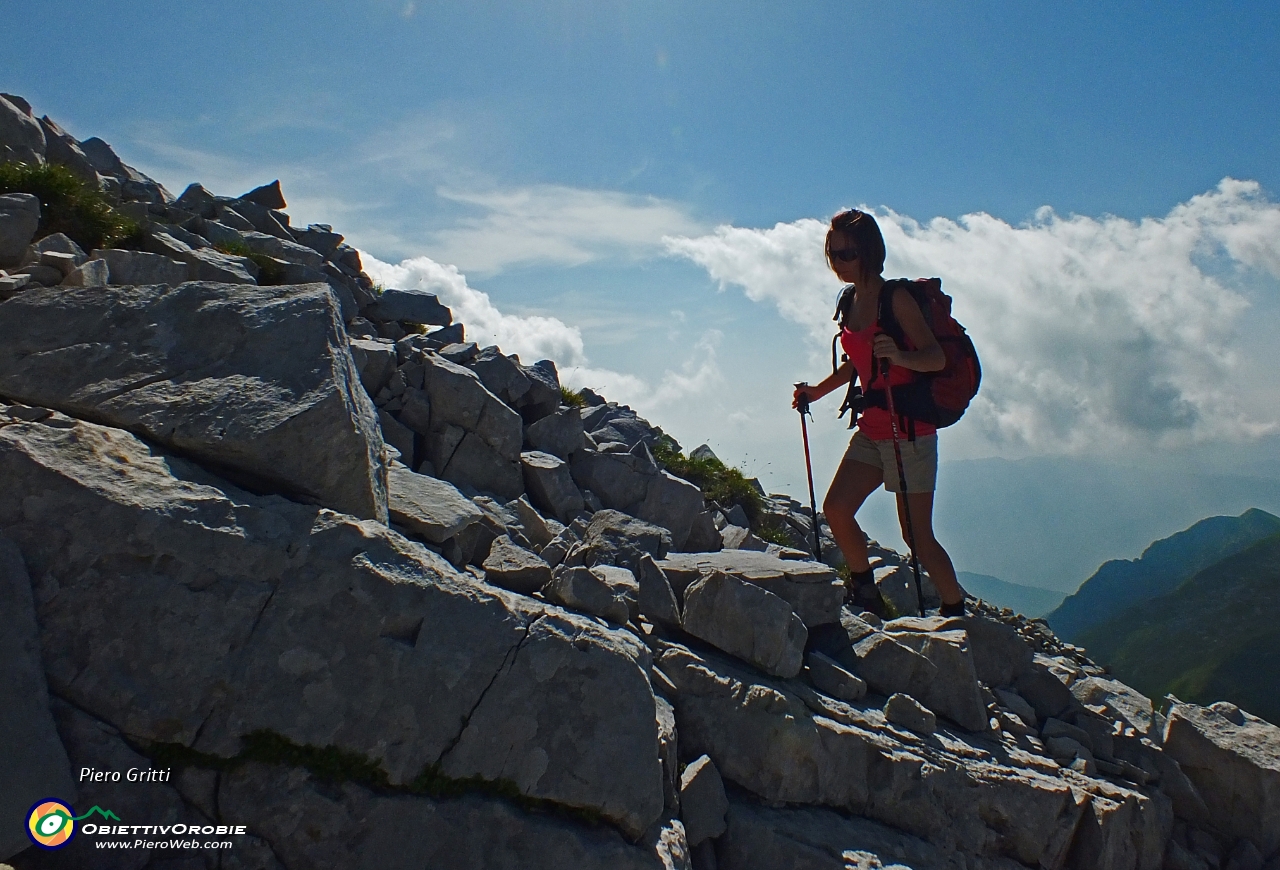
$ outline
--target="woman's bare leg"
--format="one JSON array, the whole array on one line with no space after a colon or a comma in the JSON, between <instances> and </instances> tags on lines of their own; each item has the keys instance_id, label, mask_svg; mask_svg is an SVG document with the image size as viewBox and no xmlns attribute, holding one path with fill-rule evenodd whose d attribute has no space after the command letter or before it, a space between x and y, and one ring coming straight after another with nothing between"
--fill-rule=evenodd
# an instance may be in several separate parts
<instances>
[{"instance_id":1,"label":"woman's bare leg","mask_svg":"<svg viewBox=\"0 0 1280 870\"><path fill-rule=\"evenodd\" d=\"M953 565L946 551L936 539L932 526L933 491L907 494L905 500L900 493L897 498L898 512L903 538L914 551L919 561L933 582L944 604L956 604L962 600L963 594L958 583ZM908 504L910 508L911 530L914 534L914 543L909 533L905 508Z\"/></svg>"},{"instance_id":2,"label":"woman's bare leg","mask_svg":"<svg viewBox=\"0 0 1280 870\"><path fill-rule=\"evenodd\" d=\"M843 554L850 571L856 573L867 571L869 566L865 534L856 521L855 514L869 495L883 483L883 476L880 469L853 459L847 453L840 465L823 502L823 509L833 537Z\"/></svg>"}]
</instances>

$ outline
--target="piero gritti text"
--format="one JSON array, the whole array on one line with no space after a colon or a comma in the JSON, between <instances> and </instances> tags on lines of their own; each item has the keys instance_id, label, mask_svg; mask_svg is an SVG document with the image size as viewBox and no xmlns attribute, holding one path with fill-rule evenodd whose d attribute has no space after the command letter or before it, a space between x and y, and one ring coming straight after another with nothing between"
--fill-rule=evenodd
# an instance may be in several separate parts
<instances>
[{"instance_id":1,"label":"piero gritti text","mask_svg":"<svg viewBox=\"0 0 1280 870\"><path fill-rule=\"evenodd\" d=\"M170 782L171 772L170 768L156 769L130 768L122 773L121 771L102 770L91 767L81 767L79 774L79 782Z\"/></svg>"}]
</instances>

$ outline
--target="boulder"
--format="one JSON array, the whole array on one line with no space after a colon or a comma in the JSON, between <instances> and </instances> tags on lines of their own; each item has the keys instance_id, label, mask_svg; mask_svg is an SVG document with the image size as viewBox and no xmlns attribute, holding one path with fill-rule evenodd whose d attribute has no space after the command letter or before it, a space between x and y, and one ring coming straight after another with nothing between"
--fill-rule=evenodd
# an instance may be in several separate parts
<instances>
[{"instance_id":1,"label":"boulder","mask_svg":"<svg viewBox=\"0 0 1280 870\"><path fill-rule=\"evenodd\" d=\"M37 288L0 304L0 395L130 430L172 450L211 465L258 491L275 491L385 523L387 516L383 446L372 405L360 387L332 294L325 285L270 287L190 283L177 287Z\"/></svg>"},{"instance_id":2,"label":"boulder","mask_svg":"<svg viewBox=\"0 0 1280 870\"><path fill-rule=\"evenodd\" d=\"M917 837L865 818L848 817L820 807L766 807L736 795L730 802L727 831L718 842L717 855L719 866L725 870L776 870L780 868L802 868L806 870L969 870L1019 870L1023 866L1004 859L987 859L940 848Z\"/></svg>"},{"instance_id":3,"label":"boulder","mask_svg":"<svg viewBox=\"0 0 1280 870\"><path fill-rule=\"evenodd\" d=\"M605 565L597 565L590 568L591 572L605 583L614 593L625 601L628 609L628 618L633 621L639 616L639 585L634 574L627 568Z\"/></svg>"},{"instance_id":4,"label":"boulder","mask_svg":"<svg viewBox=\"0 0 1280 870\"><path fill-rule=\"evenodd\" d=\"M448 482L413 472L404 467L392 465L388 473L389 512L391 520L413 533L434 544L441 544L460 533L469 526L482 520L483 512Z\"/></svg>"},{"instance_id":5,"label":"boulder","mask_svg":"<svg viewBox=\"0 0 1280 870\"><path fill-rule=\"evenodd\" d=\"M701 490L696 486L665 471L649 477L645 498L636 509L635 516L671 531L673 549L679 551L685 548L694 520L704 509L704 500Z\"/></svg>"},{"instance_id":6,"label":"boulder","mask_svg":"<svg viewBox=\"0 0 1280 870\"><path fill-rule=\"evenodd\" d=\"M583 536L584 554L584 564L605 564L627 567L639 573L642 560L646 555L656 560L665 557L670 546L670 536L667 530L616 510L602 510L593 514Z\"/></svg>"},{"instance_id":7,"label":"boulder","mask_svg":"<svg viewBox=\"0 0 1280 870\"><path fill-rule=\"evenodd\" d=\"M0 536L0 612L5 615L5 630L0 633L0 702L0 746L6 749L0 756L0 821L0 861L30 847L25 822L27 811L41 799L55 795L69 800L75 793L70 763L50 712L48 688L40 651L40 641L30 579L18 546Z\"/></svg>"},{"instance_id":8,"label":"boulder","mask_svg":"<svg viewBox=\"0 0 1280 870\"><path fill-rule=\"evenodd\" d=\"M504 403L513 408L517 407L519 401L529 389L529 380L514 360L502 354L496 346L489 346L476 352L473 345L472 358L468 365L475 372L487 389L499 397ZM555 453L566 459L568 454ZM534 449L544 449L535 445Z\"/></svg>"},{"instance_id":9,"label":"boulder","mask_svg":"<svg viewBox=\"0 0 1280 870\"><path fill-rule=\"evenodd\" d=\"M386 288L377 298L373 305L367 307L361 314L373 321L403 321L426 325L450 326L452 319L452 315L449 309L440 303L435 295L424 292Z\"/></svg>"},{"instance_id":10,"label":"boulder","mask_svg":"<svg viewBox=\"0 0 1280 870\"><path fill-rule=\"evenodd\" d=\"M515 513L520 527L525 536L534 547L540 549L552 541L563 527L553 520L549 522L540 514L536 510L524 495L510 502L505 506Z\"/></svg>"},{"instance_id":11,"label":"boulder","mask_svg":"<svg viewBox=\"0 0 1280 870\"><path fill-rule=\"evenodd\" d=\"M624 594L610 586L602 577L588 568L562 566L554 570L552 579L541 591L546 599L567 608L600 617L616 624L625 624L630 617L630 606Z\"/></svg>"},{"instance_id":12,"label":"boulder","mask_svg":"<svg viewBox=\"0 0 1280 870\"><path fill-rule=\"evenodd\" d=\"M722 549L731 550L747 550L765 552L768 546L767 542L754 535L749 528L728 523L720 532L720 543Z\"/></svg>"},{"instance_id":13,"label":"boulder","mask_svg":"<svg viewBox=\"0 0 1280 870\"><path fill-rule=\"evenodd\" d=\"M304 230L294 230L293 235L298 243L308 246L328 260L345 238L342 235L333 231L331 226L322 224L311 224Z\"/></svg>"},{"instance_id":14,"label":"boulder","mask_svg":"<svg viewBox=\"0 0 1280 870\"><path fill-rule=\"evenodd\" d=\"M19 546L31 570L49 690L136 740L177 743L211 755L234 757L248 734L268 730L299 746L330 747L366 757L395 785L408 785L432 764L452 779L508 780L521 794L598 812L636 837L660 816L663 802L654 700L648 679L649 653L634 637L461 576L434 554L383 526L318 508L237 490L186 461L161 455L130 434L58 415L0 427L0 463L7 485L0 489L0 527Z\"/></svg>"},{"instance_id":15,"label":"boulder","mask_svg":"<svg viewBox=\"0 0 1280 870\"><path fill-rule=\"evenodd\" d=\"M628 453L605 453L583 450L572 453L570 460L573 478L578 487L591 491L600 498L605 507L636 515L635 508L646 498L649 478L658 473L656 466L644 459Z\"/></svg>"},{"instance_id":16,"label":"boulder","mask_svg":"<svg viewBox=\"0 0 1280 870\"><path fill-rule=\"evenodd\" d=\"M677 687L675 701L681 751L685 757L710 756L723 777L771 802L818 804L879 821L929 841L942 850L1016 859L1029 866L1063 868L1085 802L1062 777L1027 767L1013 767L974 744L923 740L888 727L881 714L829 702L825 714L814 714L798 693L803 684L773 680L712 654L697 655L679 645L668 645L656 656L655 664ZM733 837L732 811L727 835Z\"/></svg>"},{"instance_id":17,"label":"boulder","mask_svg":"<svg viewBox=\"0 0 1280 870\"><path fill-rule=\"evenodd\" d=\"M1217 711L1186 703L1176 703L1169 711L1163 734L1163 751L1175 760L1203 798L1213 827L1232 839L1245 838L1252 842L1265 857L1272 857L1280 853L1280 728L1257 717L1242 713L1239 724Z\"/></svg>"},{"instance_id":18,"label":"boulder","mask_svg":"<svg viewBox=\"0 0 1280 870\"><path fill-rule=\"evenodd\" d=\"M792 611L789 603L761 587L721 572L713 572L692 583L685 591L683 625L685 631L774 675L793 678L801 669L807 632L803 623Z\"/></svg>"},{"instance_id":19,"label":"boulder","mask_svg":"<svg viewBox=\"0 0 1280 870\"><path fill-rule=\"evenodd\" d=\"M865 681L846 670L835 661L819 651L815 650L808 653L806 660L810 680L816 689L838 700L853 703L860 701L867 693L867 685Z\"/></svg>"},{"instance_id":20,"label":"boulder","mask_svg":"<svg viewBox=\"0 0 1280 870\"><path fill-rule=\"evenodd\" d=\"M378 420L384 444L388 448L387 455L391 455L393 449L403 465L412 470L415 466L415 437L413 431L404 426L394 417L384 410L378 410Z\"/></svg>"},{"instance_id":21,"label":"boulder","mask_svg":"<svg viewBox=\"0 0 1280 870\"><path fill-rule=\"evenodd\" d=\"M0 266L16 265L37 231L41 214L40 210L39 199L33 195L22 193L0 194ZM0 107L0 117L4 108Z\"/></svg>"},{"instance_id":22,"label":"boulder","mask_svg":"<svg viewBox=\"0 0 1280 870\"><path fill-rule=\"evenodd\" d=\"M1030 669L1016 678L1013 689L1032 706L1037 716L1041 719L1060 716L1077 703L1070 690L1053 673L1045 662L1041 661L1042 657L1037 654Z\"/></svg>"},{"instance_id":23,"label":"boulder","mask_svg":"<svg viewBox=\"0 0 1280 870\"><path fill-rule=\"evenodd\" d=\"M534 505L563 521L567 521L584 507L583 496L574 483L568 463L550 454L534 451L521 453L520 460L524 486Z\"/></svg>"},{"instance_id":24,"label":"boulder","mask_svg":"<svg viewBox=\"0 0 1280 870\"><path fill-rule=\"evenodd\" d=\"M706 840L720 836L727 829L726 816L729 806L723 782L712 760L707 755L702 755L686 767L680 778L680 795L681 817L685 827L687 842L691 848Z\"/></svg>"},{"instance_id":25,"label":"boulder","mask_svg":"<svg viewBox=\"0 0 1280 870\"><path fill-rule=\"evenodd\" d=\"M176 207L208 219L214 218L216 214L215 206L216 197L199 183L191 183L173 203ZM206 235L212 241L216 243L223 240Z\"/></svg>"},{"instance_id":26,"label":"boulder","mask_svg":"<svg viewBox=\"0 0 1280 870\"><path fill-rule=\"evenodd\" d=\"M40 125L32 116L30 110L26 111L10 98L0 96L0 162L16 161L35 165L45 163L46 145L45 135Z\"/></svg>"},{"instance_id":27,"label":"boulder","mask_svg":"<svg viewBox=\"0 0 1280 870\"><path fill-rule=\"evenodd\" d=\"M695 516L690 526L689 533L684 543L684 550L688 552L714 552L722 549L722 542L720 532L715 523L715 515L713 511L705 510Z\"/></svg>"},{"instance_id":28,"label":"boulder","mask_svg":"<svg viewBox=\"0 0 1280 870\"><path fill-rule=\"evenodd\" d=\"M639 612L653 623L669 628L680 628L682 621L678 605L670 585L664 573L652 556L645 552L640 558L634 570L639 586Z\"/></svg>"},{"instance_id":29,"label":"boulder","mask_svg":"<svg viewBox=\"0 0 1280 870\"><path fill-rule=\"evenodd\" d=\"M287 206L281 190L280 182L278 179L269 184L260 186L241 196L239 200L251 202L269 209L283 209Z\"/></svg>"},{"instance_id":30,"label":"boulder","mask_svg":"<svg viewBox=\"0 0 1280 870\"><path fill-rule=\"evenodd\" d=\"M558 373L554 362L550 360L541 360L531 366L521 366L521 371L529 379L530 387L521 397L519 403L519 410L526 423L532 423L549 414L553 413L559 408L562 398Z\"/></svg>"},{"instance_id":31,"label":"boulder","mask_svg":"<svg viewBox=\"0 0 1280 870\"><path fill-rule=\"evenodd\" d=\"M937 675L938 668L924 655L887 633L877 632L864 638L853 646L852 653L856 664L853 669L858 676L865 680L870 689L880 695L888 696L899 693L909 694L915 697L924 697Z\"/></svg>"},{"instance_id":32,"label":"boulder","mask_svg":"<svg viewBox=\"0 0 1280 870\"><path fill-rule=\"evenodd\" d=\"M397 365L396 352L394 346L378 341L359 339L350 339L349 344L353 360L358 370L361 382L368 394L374 397L387 384Z\"/></svg>"},{"instance_id":33,"label":"boulder","mask_svg":"<svg viewBox=\"0 0 1280 870\"><path fill-rule=\"evenodd\" d=\"M678 596L698 577L718 570L764 588L787 601L808 627L839 622L844 593L844 588L834 569L817 562L786 560L764 553L740 550L727 550L711 553L672 554L660 563Z\"/></svg>"},{"instance_id":34,"label":"boulder","mask_svg":"<svg viewBox=\"0 0 1280 870\"><path fill-rule=\"evenodd\" d=\"M398 418L405 427L414 432L429 438L435 437L432 428L431 404L428 394L423 390L409 387L400 395L401 407L398 413ZM456 444L447 449L434 454L438 457L451 454ZM464 431L458 428L459 434ZM391 380L394 381L394 373Z\"/></svg>"},{"instance_id":35,"label":"boulder","mask_svg":"<svg viewBox=\"0 0 1280 870\"><path fill-rule=\"evenodd\" d=\"M899 619L884 625L885 632L924 656L935 668L934 676L925 686L919 687L910 693L930 709L970 731L986 731L989 727L989 719L979 684L967 632L961 629L922 632L908 629Z\"/></svg>"},{"instance_id":36,"label":"boulder","mask_svg":"<svg viewBox=\"0 0 1280 870\"><path fill-rule=\"evenodd\" d=\"M109 282L109 270L107 262L101 259L93 259L86 262L70 271L63 280L62 285L67 287L84 288L98 288L107 286Z\"/></svg>"},{"instance_id":37,"label":"boulder","mask_svg":"<svg viewBox=\"0 0 1280 870\"><path fill-rule=\"evenodd\" d=\"M655 822L663 809L662 768L658 753L658 727L653 692L643 670L649 666L648 651L630 632L607 630L572 614L554 613L549 609L529 626L525 641L471 715L461 737L441 762L444 773L458 779L472 777L511 782L526 796L546 798L568 806L589 807L619 826L628 837L637 838Z\"/></svg>"},{"instance_id":38,"label":"boulder","mask_svg":"<svg viewBox=\"0 0 1280 870\"><path fill-rule=\"evenodd\" d=\"M524 490L519 460L522 441L521 418L484 387L474 372L436 356L420 355L423 366L423 387L430 402L430 431L427 446L427 456L442 478L483 491L489 491L508 499L518 497ZM452 438L443 438L451 427L462 431L463 437L454 442Z\"/></svg>"},{"instance_id":39,"label":"boulder","mask_svg":"<svg viewBox=\"0 0 1280 870\"><path fill-rule=\"evenodd\" d=\"M175 287L188 279L189 267L186 263L165 256L139 251L115 249L93 250L93 259L105 261L109 274L109 283L119 285L162 284Z\"/></svg>"},{"instance_id":40,"label":"boulder","mask_svg":"<svg viewBox=\"0 0 1280 870\"><path fill-rule=\"evenodd\" d=\"M536 554L513 543L508 536L503 535L496 538L481 566L485 572L485 578L490 583L521 594L530 595L538 591L552 579L552 571L549 565Z\"/></svg>"},{"instance_id":41,"label":"boulder","mask_svg":"<svg viewBox=\"0 0 1280 870\"><path fill-rule=\"evenodd\" d=\"M322 256L309 247L290 240L259 232L248 232L241 235L242 243L252 251L264 255L293 264L304 266L319 270L325 260Z\"/></svg>"},{"instance_id":42,"label":"boulder","mask_svg":"<svg viewBox=\"0 0 1280 870\"><path fill-rule=\"evenodd\" d=\"M581 450L584 445L584 437L579 409L562 406L560 409L527 426L524 435L526 444L532 449L552 454L566 460L576 451Z\"/></svg>"},{"instance_id":43,"label":"boulder","mask_svg":"<svg viewBox=\"0 0 1280 870\"><path fill-rule=\"evenodd\" d=\"M45 155L48 162L64 166L72 171L79 178L97 187L99 180L97 173L76 140L48 116L44 116L38 121L44 134L46 147Z\"/></svg>"},{"instance_id":44,"label":"boulder","mask_svg":"<svg viewBox=\"0 0 1280 870\"><path fill-rule=\"evenodd\" d=\"M896 693L889 697L884 707L884 715L886 720L915 732L926 736L931 735L936 731L937 721L934 713L909 695Z\"/></svg>"},{"instance_id":45,"label":"boulder","mask_svg":"<svg viewBox=\"0 0 1280 870\"><path fill-rule=\"evenodd\" d=\"M187 263L190 269L189 273L192 280L196 281L238 284L256 284L257 267L250 259L222 253L211 248L201 248L180 252L177 258Z\"/></svg>"},{"instance_id":46,"label":"boulder","mask_svg":"<svg viewBox=\"0 0 1280 870\"><path fill-rule=\"evenodd\" d=\"M1152 702L1136 690L1119 681L1099 676L1090 676L1072 682L1070 693L1082 704L1103 708L1110 717L1121 720L1141 735L1151 734L1154 718Z\"/></svg>"}]
</instances>

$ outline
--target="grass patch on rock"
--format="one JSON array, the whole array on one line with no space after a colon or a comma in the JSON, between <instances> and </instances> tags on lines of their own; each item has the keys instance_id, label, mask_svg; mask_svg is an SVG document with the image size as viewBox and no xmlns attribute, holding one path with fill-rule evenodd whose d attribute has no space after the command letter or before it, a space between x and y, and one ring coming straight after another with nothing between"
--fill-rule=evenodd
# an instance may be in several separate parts
<instances>
[{"instance_id":1,"label":"grass patch on rock","mask_svg":"<svg viewBox=\"0 0 1280 870\"><path fill-rule=\"evenodd\" d=\"M227 255L241 257L248 259L256 265L259 271L257 282L264 287L282 283L284 275L283 270L279 262L269 256L253 251L243 241L228 240L214 245L215 250Z\"/></svg>"},{"instance_id":2,"label":"grass patch on rock","mask_svg":"<svg viewBox=\"0 0 1280 870\"><path fill-rule=\"evenodd\" d=\"M63 232L85 250L114 247L140 235L141 229L137 223L113 209L102 192L81 179L64 166L49 163L36 165L15 161L0 163L0 194L23 193L34 195L39 199L41 212L36 238Z\"/></svg>"},{"instance_id":3,"label":"grass patch on rock","mask_svg":"<svg viewBox=\"0 0 1280 870\"><path fill-rule=\"evenodd\" d=\"M578 391L576 391L562 385L560 388L561 400L561 404L574 408L581 409L587 406L586 398Z\"/></svg>"},{"instance_id":4,"label":"grass patch on rock","mask_svg":"<svg viewBox=\"0 0 1280 870\"><path fill-rule=\"evenodd\" d=\"M317 780L327 785L355 784L381 794L422 796L437 799L451 799L470 794L506 800L527 812L555 815L594 825L609 822L598 811L588 808L574 807L524 795L512 780L488 780L480 777L454 778L443 773L438 764L428 766L408 785L393 785L379 763L359 753L333 746L319 747L298 744L274 731L260 730L241 737L241 753L229 758L207 754L176 743L151 743L137 748L158 767L195 768L227 772L249 763L305 769Z\"/></svg>"},{"instance_id":5,"label":"grass patch on rock","mask_svg":"<svg viewBox=\"0 0 1280 870\"><path fill-rule=\"evenodd\" d=\"M730 510L734 504L741 506L754 526L758 523L764 508L764 501L759 492L740 470L726 466L718 459L713 457L695 458L688 457L674 447L669 441L659 440L653 447L652 452L658 463L672 474L698 486L706 499L716 502L723 510Z\"/></svg>"}]
</instances>

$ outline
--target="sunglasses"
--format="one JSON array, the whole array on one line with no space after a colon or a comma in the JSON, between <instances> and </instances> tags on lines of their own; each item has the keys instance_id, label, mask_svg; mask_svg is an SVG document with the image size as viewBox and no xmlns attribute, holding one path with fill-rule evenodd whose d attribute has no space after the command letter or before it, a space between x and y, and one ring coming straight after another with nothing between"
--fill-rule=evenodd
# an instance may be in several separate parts
<instances>
[{"instance_id":1,"label":"sunglasses","mask_svg":"<svg viewBox=\"0 0 1280 870\"><path fill-rule=\"evenodd\" d=\"M859 258L858 251L853 248L848 248L839 250L833 250L828 253L833 261L848 262L854 261Z\"/></svg>"}]
</instances>

